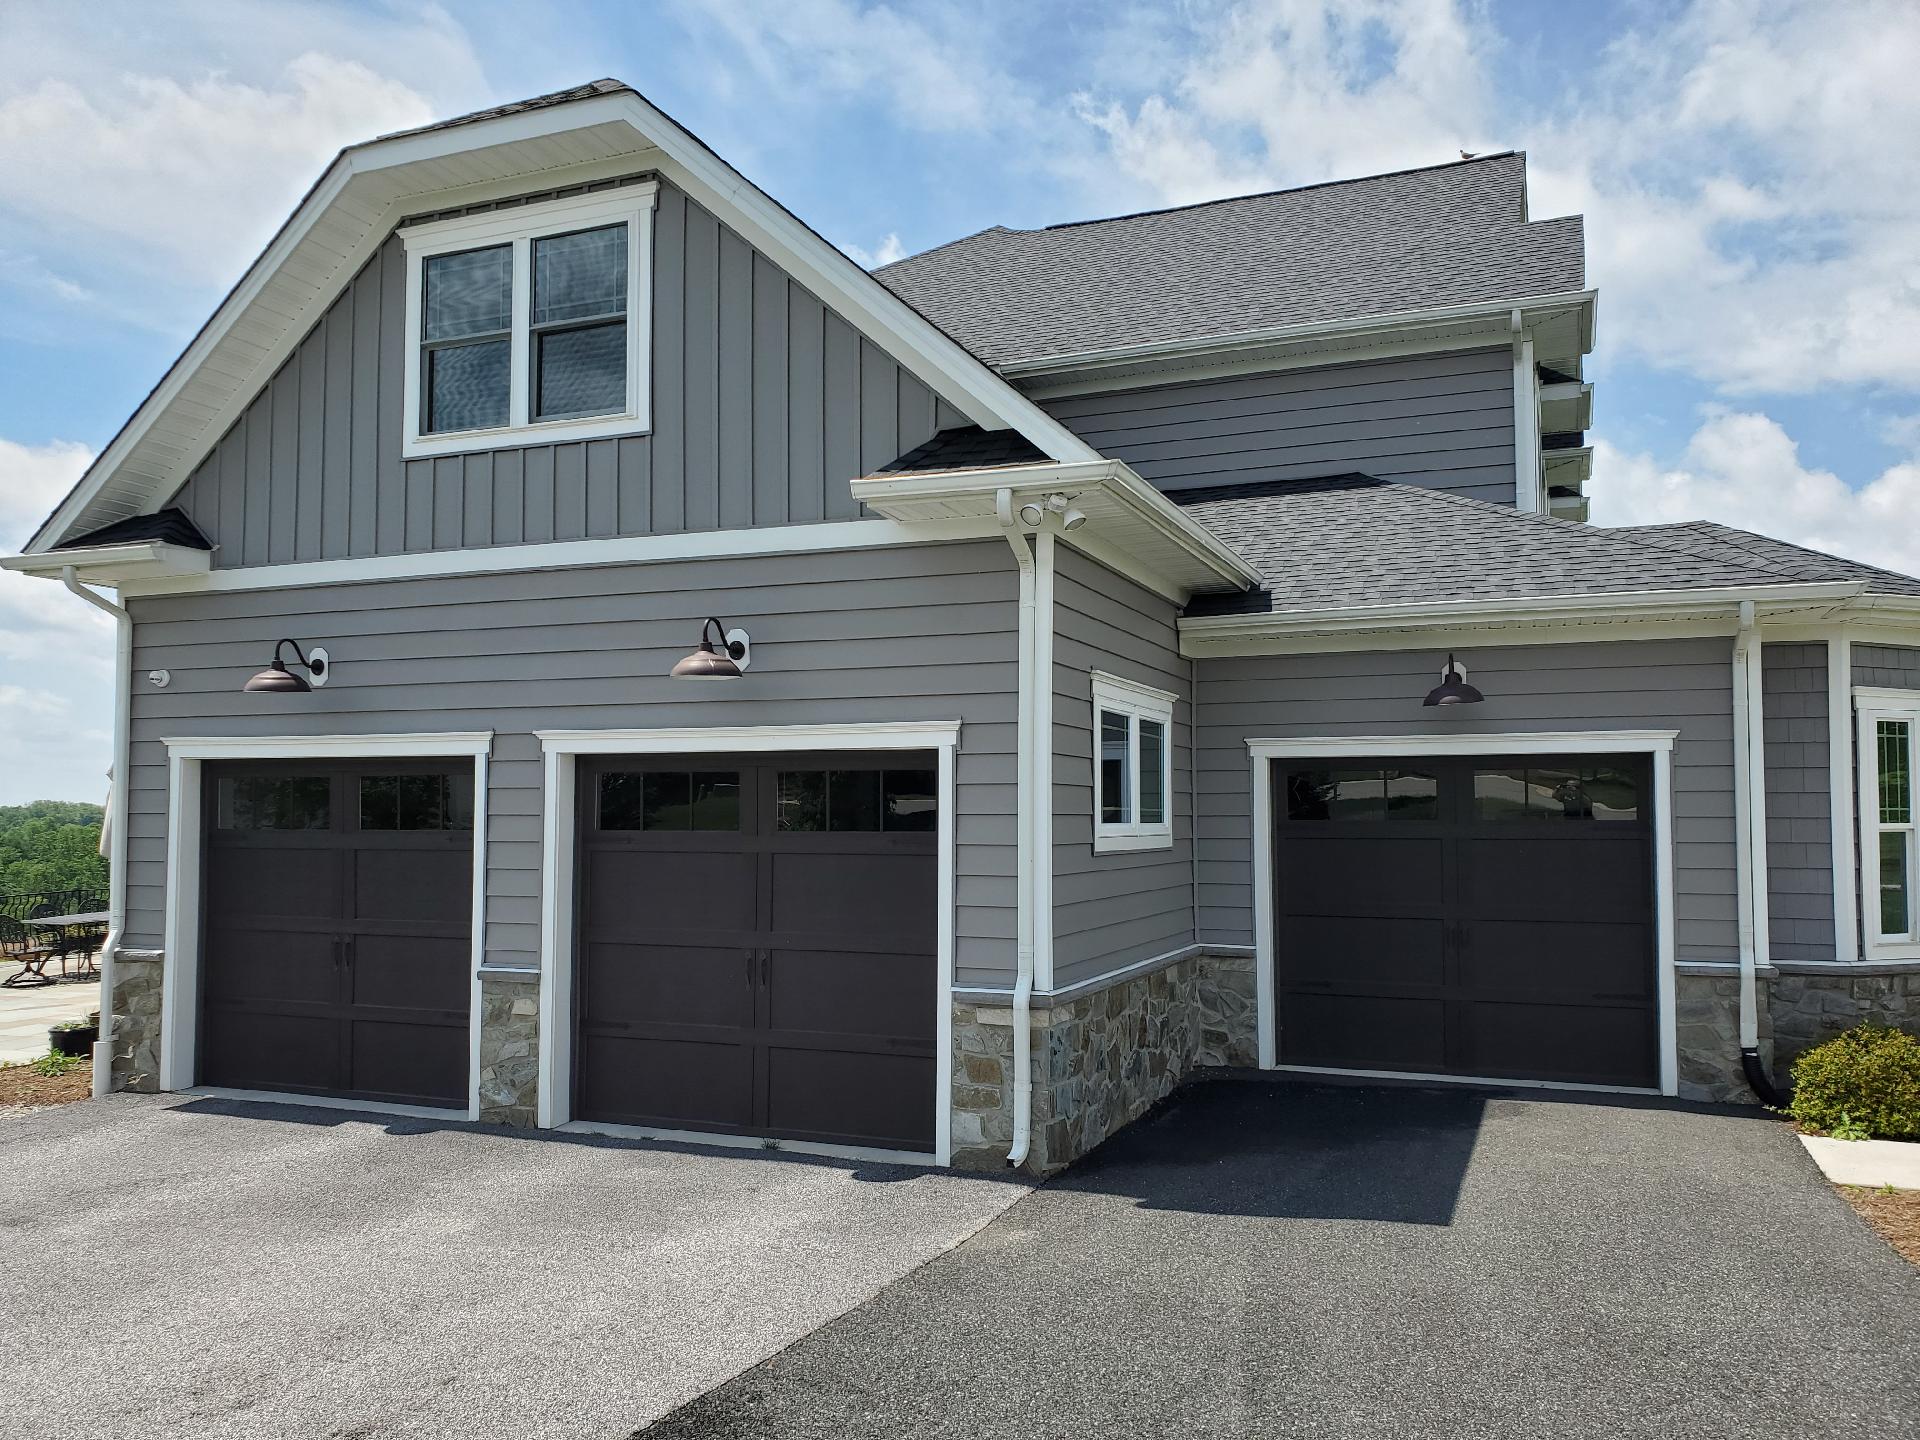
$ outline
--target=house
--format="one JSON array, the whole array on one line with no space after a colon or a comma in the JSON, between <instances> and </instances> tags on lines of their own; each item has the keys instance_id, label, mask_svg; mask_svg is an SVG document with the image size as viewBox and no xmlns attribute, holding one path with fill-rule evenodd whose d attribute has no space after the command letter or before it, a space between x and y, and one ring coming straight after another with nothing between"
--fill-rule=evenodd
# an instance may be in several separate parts
<instances>
[{"instance_id":1,"label":"house","mask_svg":"<svg viewBox=\"0 0 1920 1440\"><path fill-rule=\"evenodd\" d=\"M58 580L119 617L110 1035L96 1054L96 1088L261 1092L347 1106L1051 1171L1088 1150L1203 1066L1278 1067L1750 1100L1797 1050L1857 1017L1920 1017L1913 748L1920 725L1920 582L1712 523L1606 530L1585 524L1594 311L1579 218L1531 219L1519 153L1029 232L994 228L868 274L626 85L604 81L348 148L11 568Z\"/></svg>"}]
</instances>

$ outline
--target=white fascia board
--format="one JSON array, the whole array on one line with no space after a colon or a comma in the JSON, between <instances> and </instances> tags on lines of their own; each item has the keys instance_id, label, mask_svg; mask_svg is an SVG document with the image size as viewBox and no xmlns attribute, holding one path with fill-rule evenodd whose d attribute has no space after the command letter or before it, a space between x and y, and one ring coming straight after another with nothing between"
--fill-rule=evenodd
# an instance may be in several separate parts
<instances>
[{"instance_id":1,"label":"white fascia board","mask_svg":"<svg viewBox=\"0 0 1920 1440\"><path fill-rule=\"evenodd\" d=\"M267 326L278 335L269 347L256 347L247 378L236 387L237 398L206 418L192 452L180 452L163 474L146 478L146 508L173 492L250 396L257 380L271 374L338 291L335 283L355 273L405 213L453 206L499 186L486 181L455 187L408 185L406 167L496 146L547 138L618 122L635 132L634 152L724 218L766 254L985 429L1014 428L1051 456L1070 461L1095 461L1097 452L902 301L878 281L636 93L613 92L536 110L366 142L341 152L131 418L24 547L26 553L41 553L62 539L193 379L351 186L367 191L358 200L373 219L352 221L363 234L312 301L293 314L275 312ZM576 163L605 171L605 161Z\"/></svg>"},{"instance_id":2,"label":"white fascia board","mask_svg":"<svg viewBox=\"0 0 1920 1440\"><path fill-rule=\"evenodd\" d=\"M1488 624L1513 625L1593 624L1597 622L1700 618L1736 609L1743 600L1793 615L1815 608L1825 613L1858 597L1864 587L1857 582L1661 591L1624 592L1566 597L1535 597L1456 601L1410 605L1366 605L1239 615L1184 617L1178 621L1182 653L1192 655L1230 655L1240 643L1380 630L1434 631Z\"/></svg>"},{"instance_id":3,"label":"white fascia board","mask_svg":"<svg viewBox=\"0 0 1920 1440\"><path fill-rule=\"evenodd\" d=\"M1589 316L1597 297L1592 289L1495 302L1485 301L1393 312L1362 319L1325 320L1183 340L1065 353L1001 366L1000 373L1014 380L1032 381L1053 373L1155 362L1191 362L1230 358L1236 354L1299 341L1352 340L1357 346L1394 337L1401 332L1438 324L1485 321L1502 339L1510 334L1511 316L1516 309L1521 310L1523 327L1535 319L1576 309L1582 311L1582 334L1591 350L1591 320Z\"/></svg>"},{"instance_id":4,"label":"white fascia board","mask_svg":"<svg viewBox=\"0 0 1920 1440\"><path fill-rule=\"evenodd\" d=\"M937 501L984 516L994 515L997 494L1004 489L1013 491L1016 504L1065 490L1082 499L1095 491L1110 500L1130 518L1181 549L1199 568L1205 583L1230 585L1243 591L1259 581L1259 573L1226 544L1121 461L1103 460L1088 464L1039 464L974 470L866 476L852 482L853 498L884 515L894 503L903 507ZM1125 546L1095 520L1080 530L1060 535L1066 543L1080 545L1084 537L1124 551Z\"/></svg>"},{"instance_id":5,"label":"white fascia board","mask_svg":"<svg viewBox=\"0 0 1920 1440\"><path fill-rule=\"evenodd\" d=\"M0 569L39 577L57 579L70 567L79 579L88 583L112 585L134 580L205 575L210 569L211 555L208 551L161 541L141 541L0 557Z\"/></svg>"}]
</instances>

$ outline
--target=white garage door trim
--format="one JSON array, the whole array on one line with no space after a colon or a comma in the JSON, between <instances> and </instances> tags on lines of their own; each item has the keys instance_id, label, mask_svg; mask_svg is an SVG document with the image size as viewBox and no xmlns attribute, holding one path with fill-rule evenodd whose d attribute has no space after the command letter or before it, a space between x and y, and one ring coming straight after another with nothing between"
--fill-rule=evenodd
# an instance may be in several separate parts
<instances>
[{"instance_id":1,"label":"white garage door trim","mask_svg":"<svg viewBox=\"0 0 1920 1440\"><path fill-rule=\"evenodd\" d=\"M1257 1016L1260 1067L1267 1069L1307 1068L1278 1065L1272 863L1273 825L1270 779L1271 762L1277 759L1341 758L1366 754L1460 756L1526 754L1649 754L1653 764L1654 805L1656 978L1660 1094L1677 1095L1677 1032L1675 1012L1675 970L1674 872L1672 814L1672 752L1677 730L1615 730L1496 734L1429 733L1405 735L1323 736L1249 739ZM1484 1077L1486 1083L1562 1089L1618 1090L1623 1087L1552 1084ZM1414 1076L1395 1072L1391 1078L1473 1083L1472 1078L1446 1075Z\"/></svg>"},{"instance_id":2,"label":"white garage door trim","mask_svg":"<svg viewBox=\"0 0 1920 1440\"><path fill-rule=\"evenodd\" d=\"M159 1089L173 1092L193 1088L198 1037L203 843L201 769L207 760L286 760L471 757L474 767L472 973L470 982L468 1107L463 1111L271 1092L244 1092L245 1097L285 1103L439 1118L479 1119L480 972L484 963L488 773L493 731L408 734L167 738L168 788Z\"/></svg>"},{"instance_id":3,"label":"white garage door trim","mask_svg":"<svg viewBox=\"0 0 1920 1440\"><path fill-rule=\"evenodd\" d=\"M541 902L538 1125L720 1145L926 1165L928 1154L783 1140L573 1122L571 1113L574 853L577 758L582 755L934 750L937 755L940 804L937 831L936 1027L935 1146L930 1163L943 1166L951 1162L951 1043L957 814L955 764L961 721L953 720L810 725L535 731L543 747L544 795Z\"/></svg>"}]
</instances>

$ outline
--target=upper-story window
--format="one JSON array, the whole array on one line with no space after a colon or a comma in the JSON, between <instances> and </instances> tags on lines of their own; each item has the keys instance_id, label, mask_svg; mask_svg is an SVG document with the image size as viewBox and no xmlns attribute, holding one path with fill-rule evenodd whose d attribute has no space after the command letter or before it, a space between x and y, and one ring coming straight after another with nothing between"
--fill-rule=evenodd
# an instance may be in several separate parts
<instances>
[{"instance_id":1,"label":"upper-story window","mask_svg":"<svg viewBox=\"0 0 1920 1440\"><path fill-rule=\"evenodd\" d=\"M1096 852L1171 848L1172 842L1171 804L1172 782L1172 718L1175 695L1110 674L1095 672L1091 676L1095 751L1094 848Z\"/></svg>"},{"instance_id":2,"label":"upper-story window","mask_svg":"<svg viewBox=\"0 0 1920 1440\"><path fill-rule=\"evenodd\" d=\"M1915 806L1916 759L1920 759L1920 693L1857 689L1863 931L1868 959L1920 956L1920 811Z\"/></svg>"},{"instance_id":3,"label":"upper-story window","mask_svg":"<svg viewBox=\"0 0 1920 1440\"><path fill-rule=\"evenodd\" d=\"M407 227L400 232L407 256L407 348L404 453L412 457L518 444L630 433L647 429L651 220L656 186L646 184Z\"/></svg>"}]
</instances>

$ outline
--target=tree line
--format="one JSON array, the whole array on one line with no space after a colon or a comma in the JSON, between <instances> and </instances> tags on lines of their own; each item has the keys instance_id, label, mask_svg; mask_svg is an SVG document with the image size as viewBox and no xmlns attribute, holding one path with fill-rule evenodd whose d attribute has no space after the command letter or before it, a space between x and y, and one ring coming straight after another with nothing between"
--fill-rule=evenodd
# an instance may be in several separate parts
<instances>
[{"instance_id":1,"label":"tree line","mask_svg":"<svg viewBox=\"0 0 1920 1440\"><path fill-rule=\"evenodd\" d=\"M104 888L108 882L108 864L98 853L103 813L101 805L43 800L15 806L0 806L0 893L94 887Z\"/></svg>"}]
</instances>

